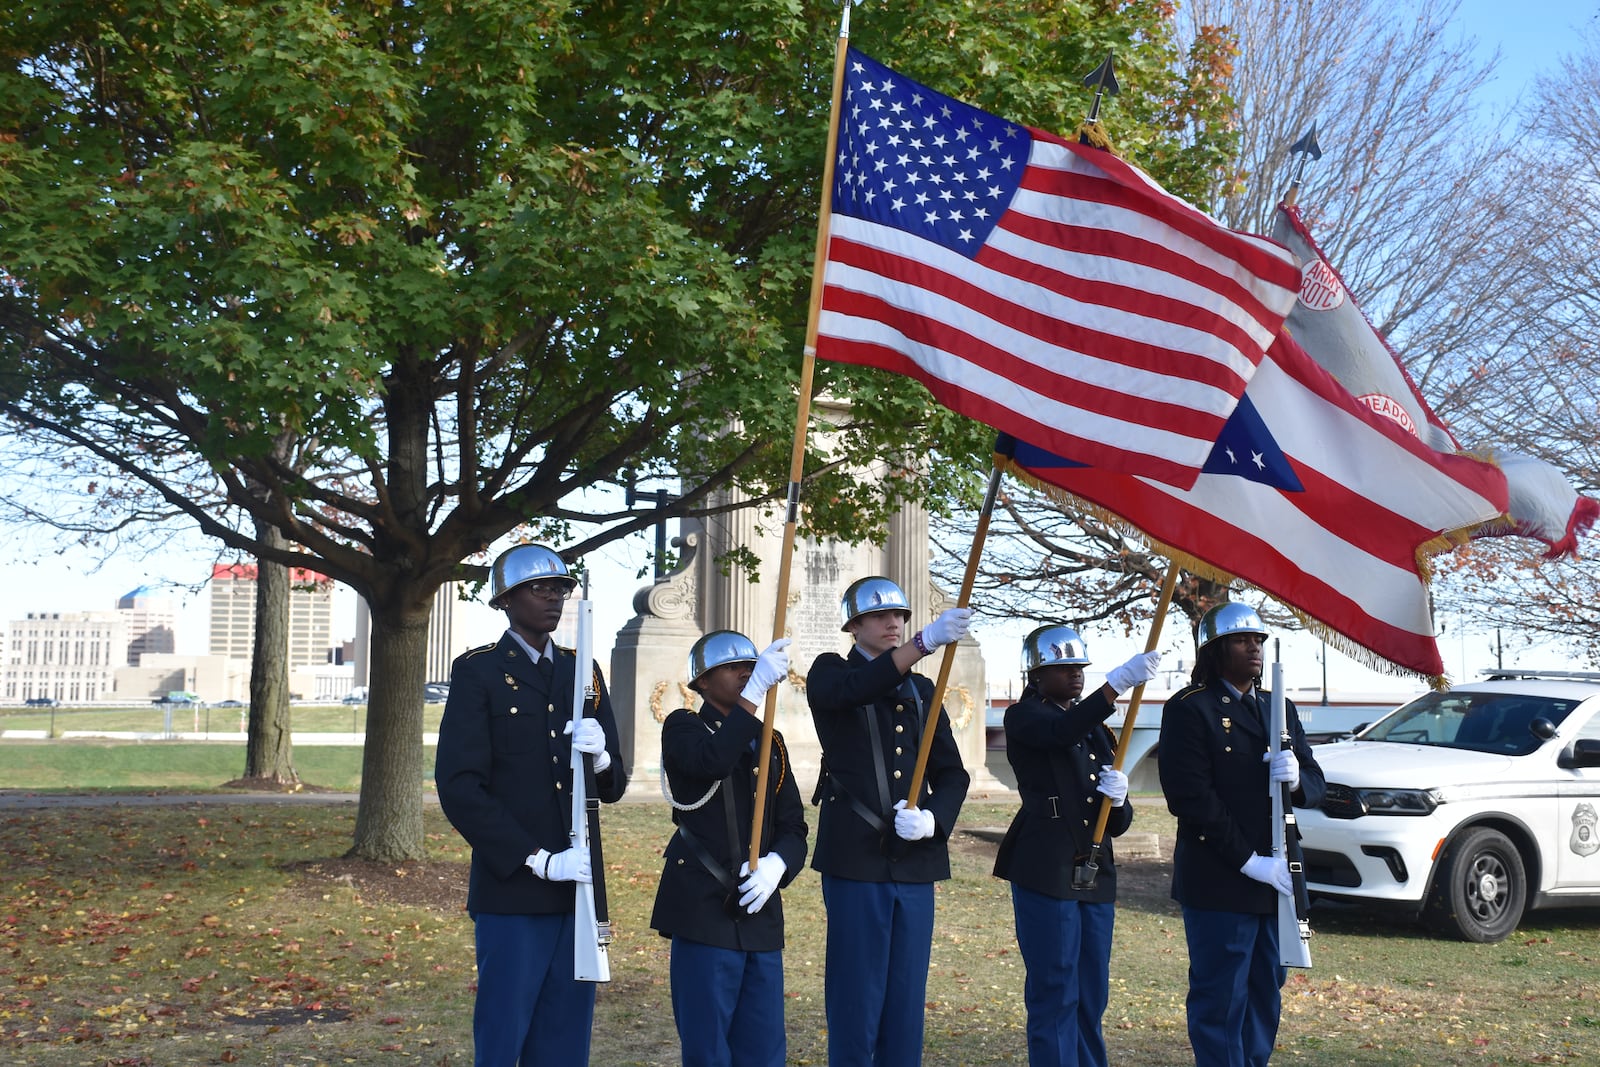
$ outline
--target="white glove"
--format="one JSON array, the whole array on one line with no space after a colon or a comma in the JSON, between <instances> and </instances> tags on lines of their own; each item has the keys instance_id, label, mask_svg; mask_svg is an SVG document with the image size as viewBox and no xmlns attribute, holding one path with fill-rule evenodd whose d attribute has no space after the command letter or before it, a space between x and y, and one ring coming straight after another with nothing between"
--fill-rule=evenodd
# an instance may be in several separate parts
<instances>
[{"instance_id":1,"label":"white glove","mask_svg":"<svg viewBox=\"0 0 1600 1067\"><path fill-rule=\"evenodd\" d=\"M905 800L901 800L895 803L894 825L897 836L907 841L915 841L934 837L936 825L933 813L925 809L907 809Z\"/></svg>"},{"instance_id":2,"label":"white glove","mask_svg":"<svg viewBox=\"0 0 1600 1067\"><path fill-rule=\"evenodd\" d=\"M1270 752L1263 755L1263 762L1270 762L1270 781L1287 784L1291 792L1298 787L1300 779L1299 763L1293 751L1289 749L1281 749L1274 758Z\"/></svg>"},{"instance_id":3,"label":"white glove","mask_svg":"<svg viewBox=\"0 0 1600 1067\"><path fill-rule=\"evenodd\" d=\"M760 911L777 889L787 869L786 862L775 852L761 856L756 871L750 873L748 860L741 865L739 875L744 879L739 886L741 896L738 902L750 915Z\"/></svg>"},{"instance_id":4,"label":"white glove","mask_svg":"<svg viewBox=\"0 0 1600 1067\"><path fill-rule=\"evenodd\" d=\"M553 882L568 881L588 884L592 882L591 862L587 849L569 848L561 852L553 854L543 849L528 858L527 864L537 876Z\"/></svg>"},{"instance_id":5,"label":"white glove","mask_svg":"<svg viewBox=\"0 0 1600 1067\"><path fill-rule=\"evenodd\" d=\"M1136 655L1120 665L1107 672L1106 682L1116 692L1121 693L1152 680L1157 673L1161 656L1160 651L1151 651Z\"/></svg>"},{"instance_id":6,"label":"white glove","mask_svg":"<svg viewBox=\"0 0 1600 1067\"><path fill-rule=\"evenodd\" d=\"M969 608L953 608L945 611L921 630L921 643L929 652L944 645L960 641L969 634L973 609Z\"/></svg>"},{"instance_id":7,"label":"white glove","mask_svg":"<svg viewBox=\"0 0 1600 1067\"><path fill-rule=\"evenodd\" d=\"M1293 897L1293 884L1286 860L1282 858L1267 858L1253 853L1241 868L1241 873L1252 879L1269 885L1285 896Z\"/></svg>"},{"instance_id":8,"label":"white glove","mask_svg":"<svg viewBox=\"0 0 1600 1067\"><path fill-rule=\"evenodd\" d=\"M1097 790L1109 798L1113 807L1119 807L1124 804L1128 791L1129 785L1127 775L1109 765L1103 765L1100 769Z\"/></svg>"},{"instance_id":9,"label":"white glove","mask_svg":"<svg viewBox=\"0 0 1600 1067\"><path fill-rule=\"evenodd\" d=\"M742 698L759 707L763 704L766 694L771 687L786 678L789 670L789 662L786 649L792 642L788 637L773 642L761 652L754 666L750 677L740 694Z\"/></svg>"},{"instance_id":10,"label":"white glove","mask_svg":"<svg viewBox=\"0 0 1600 1067\"><path fill-rule=\"evenodd\" d=\"M594 756L593 768L596 774L603 772L610 766L611 758L606 749L606 740L603 728L596 719L586 717L582 719L574 736L573 721L567 720L563 733L573 737L572 746L575 750Z\"/></svg>"}]
</instances>

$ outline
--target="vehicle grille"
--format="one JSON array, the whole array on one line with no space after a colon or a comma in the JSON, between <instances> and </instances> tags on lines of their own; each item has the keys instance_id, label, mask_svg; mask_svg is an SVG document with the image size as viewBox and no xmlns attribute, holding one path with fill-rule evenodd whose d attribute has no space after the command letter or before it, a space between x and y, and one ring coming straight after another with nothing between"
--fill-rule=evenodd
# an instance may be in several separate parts
<instances>
[{"instance_id":1,"label":"vehicle grille","mask_svg":"<svg viewBox=\"0 0 1600 1067\"><path fill-rule=\"evenodd\" d=\"M1308 881L1316 884L1343 887L1359 887L1362 882L1361 876L1352 862L1343 853L1305 848L1303 857Z\"/></svg>"},{"instance_id":2,"label":"vehicle grille","mask_svg":"<svg viewBox=\"0 0 1600 1067\"><path fill-rule=\"evenodd\" d=\"M1326 792L1320 808L1329 818L1346 819L1354 819L1367 815L1367 809L1357 790L1341 784L1329 783L1326 787Z\"/></svg>"}]
</instances>

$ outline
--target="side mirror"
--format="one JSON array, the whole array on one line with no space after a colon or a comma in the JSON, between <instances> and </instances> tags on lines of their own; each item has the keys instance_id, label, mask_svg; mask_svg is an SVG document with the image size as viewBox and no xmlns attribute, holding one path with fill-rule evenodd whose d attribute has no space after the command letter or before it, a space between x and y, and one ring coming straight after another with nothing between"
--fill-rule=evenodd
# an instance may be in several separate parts
<instances>
[{"instance_id":1,"label":"side mirror","mask_svg":"<svg viewBox=\"0 0 1600 1067\"><path fill-rule=\"evenodd\" d=\"M1574 741L1558 758L1558 766L1567 769L1574 769L1600 767L1600 739L1588 738L1581 738Z\"/></svg>"},{"instance_id":2,"label":"side mirror","mask_svg":"<svg viewBox=\"0 0 1600 1067\"><path fill-rule=\"evenodd\" d=\"M1556 729L1554 724L1547 718L1541 716L1533 719L1529 725L1530 733L1540 741L1546 741L1555 735Z\"/></svg>"}]
</instances>

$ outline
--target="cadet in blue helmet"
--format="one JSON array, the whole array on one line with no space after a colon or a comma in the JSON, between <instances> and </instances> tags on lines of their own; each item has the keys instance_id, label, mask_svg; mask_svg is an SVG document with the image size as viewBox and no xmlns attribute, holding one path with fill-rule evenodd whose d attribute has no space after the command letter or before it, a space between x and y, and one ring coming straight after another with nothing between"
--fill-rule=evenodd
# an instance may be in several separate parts
<instances>
[{"instance_id":1,"label":"cadet in blue helmet","mask_svg":"<svg viewBox=\"0 0 1600 1067\"><path fill-rule=\"evenodd\" d=\"M1292 883L1286 860L1272 857L1273 826L1269 782L1288 784L1294 807L1316 807L1323 800L1326 784L1292 702L1287 703L1286 726L1289 736L1277 759L1268 763L1271 694L1260 689L1267 631L1258 614L1246 605L1228 602L1211 608L1200 621L1192 683L1169 699L1163 710L1158 753L1160 779L1170 812L1178 818L1172 896L1182 907L1189 958L1188 1030L1197 1067L1260 1067L1267 1064L1275 1048L1286 971L1281 962L1277 920L1278 895L1292 896Z\"/></svg>"},{"instance_id":2,"label":"cadet in blue helmet","mask_svg":"<svg viewBox=\"0 0 1600 1067\"><path fill-rule=\"evenodd\" d=\"M1038 627L1023 640L1027 688L1004 716L1008 759L1014 770L1022 804L999 847L994 874L1011 882L1016 934L1026 971L1024 992L1029 1067L1106 1067L1107 1057L1101 1022L1107 1004L1116 890L1116 870L1111 839L1124 833L1133 822L1126 775L1114 769L1115 739L1104 722L1114 711L1117 694L1153 679L1160 662L1160 652L1141 653L1109 671L1104 684L1083 700L1084 668L1090 664L1084 639L1071 627L1058 625ZM1089 856L1093 832L1102 802L1114 804L1094 879L1085 885L1074 881L1075 868Z\"/></svg>"},{"instance_id":3,"label":"cadet in blue helmet","mask_svg":"<svg viewBox=\"0 0 1600 1067\"><path fill-rule=\"evenodd\" d=\"M478 983L473 1022L476 1067L563 1066L588 1062L596 986L574 978L574 885L592 879L588 851L570 847L571 750L592 754L598 797L610 803L621 798L627 782L611 703L597 663L576 664L574 650L557 647L552 638L575 582L562 558L545 546L525 543L500 554L490 569L490 605L505 611L509 627L499 641L467 652L453 663L450 690L440 727L435 774L441 809L472 849L467 908L474 921ZM573 731L574 686L593 686L580 727Z\"/></svg>"},{"instance_id":4,"label":"cadet in blue helmet","mask_svg":"<svg viewBox=\"0 0 1600 1067\"><path fill-rule=\"evenodd\" d=\"M823 755L823 769L813 801L821 804L812 866L821 873L827 920L825 999L830 1067L907 1067L921 1062L926 983L934 916L934 882L951 877L947 843L970 782L944 709L930 706L934 683L909 669L942 645L962 640L970 626L971 608L951 609L909 636L910 607L903 591L886 577L874 576L852 582L842 598L842 628L855 642L847 657L828 652L816 658L807 677L807 695ZM925 723L930 715L939 717L921 792L914 807L906 804Z\"/></svg>"},{"instance_id":5,"label":"cadet in blue helmet","mask_svg":"<svg viewBox=\"0 0 1600 1067\"><path fill-rule=\"evenodd\" d=\"M780 733L774 732L767 771L757 774L763 705L768 690L788 675L787 639L776 641L758 654L752 641L736 631L720 630L703 635L690 650L689 686L703 698L699 710L678 709L664 720L662 738L663 791L672 806L677 831L667 844L650 926L671 940L671 998L684 1067L782 1067L786 1060L782 957L784 922L780 891L801 871L807 849L804 809ZM752 873L748 860L756 789L766 789L759 859Z\"/></svg>"}]
</instances>

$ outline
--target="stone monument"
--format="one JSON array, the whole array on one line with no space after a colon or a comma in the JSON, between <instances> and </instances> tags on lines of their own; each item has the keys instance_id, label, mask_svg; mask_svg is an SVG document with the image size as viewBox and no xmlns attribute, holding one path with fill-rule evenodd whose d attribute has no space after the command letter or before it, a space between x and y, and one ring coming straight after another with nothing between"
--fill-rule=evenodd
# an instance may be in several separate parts
<instances>
[{"instance_id":1,"label":"stone monument","mask_svg":"<svg viewBox=\"0 0 1600 1067\"><path fill-rule=\"evenodd\" d=\"M679 567L634 595L635 616L618 632L609 674L623 750L631 772L629 796L660 798L660 725L674 709L698 704L685 676L688 650L704 632L729 628L748 635L760 649L772 639L782 527L751 506L684 523L685 530L673 543L680 549ZM955 602L930 582L926 512L919 506L908 506L894 516L882 546L802 539L796 543L784 634L792 638L790 677L778 686L775 725L784 736L803 797L809 799L820 769L820 753L804 691L805 675L815 657L826 651L846 652L851 640L840 629L839 605L844 589L856 578L881 573L900 585L912 603L912 628L920 627ZM958 646L944 703L972 781L971 796L1010 792L985 769L985 667L977 640L970 638ZM919 663L918 671L936 680L943 654L943 649ZM739 547L749 550L752 566L725 554Z\"/></svg>"}]
</instances>

